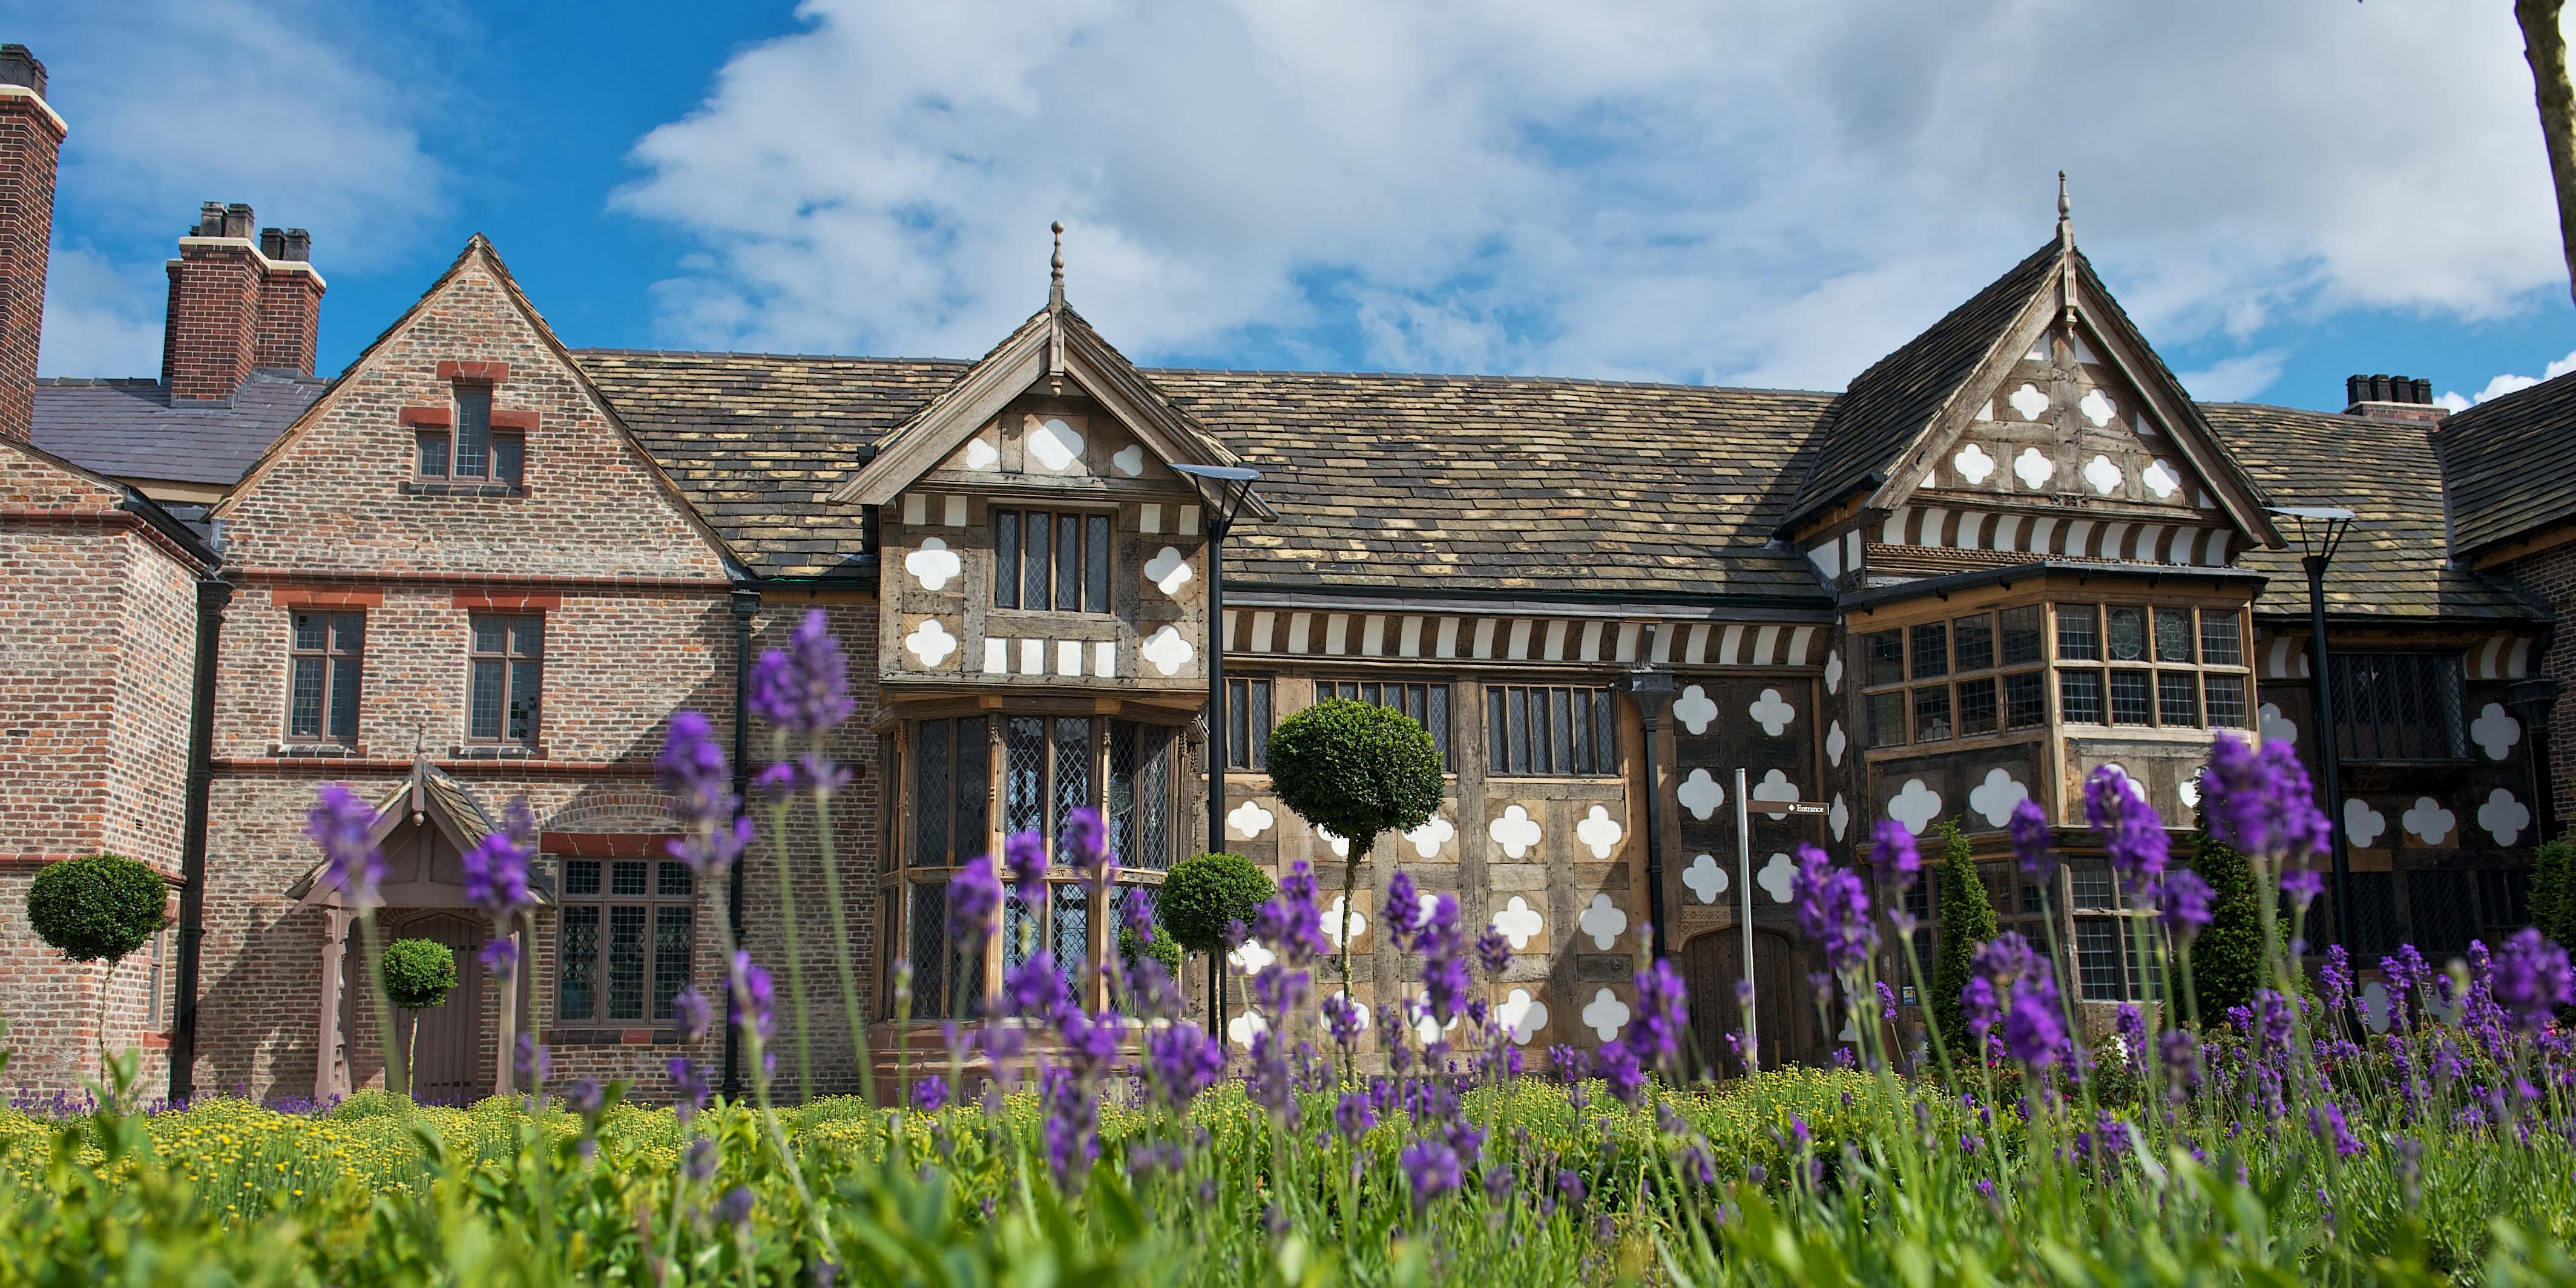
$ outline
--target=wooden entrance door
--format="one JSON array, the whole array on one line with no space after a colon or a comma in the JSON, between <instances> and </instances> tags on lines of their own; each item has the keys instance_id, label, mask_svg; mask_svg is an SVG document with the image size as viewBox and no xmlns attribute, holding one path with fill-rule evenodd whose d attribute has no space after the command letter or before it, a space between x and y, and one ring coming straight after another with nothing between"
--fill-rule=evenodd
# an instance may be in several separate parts
<instances>
[{"instance_id":1,"label":"wooden entrance door","mask_svg":"<svg viewBox=\"0 0 2576 1288\"><path fill-rule=\"evenodd\" d=\"M410 1041L418 1048L413 1070L415 1100L425 1103L469 1104L490 1093L489 1066L479 1058L482 1029L482 964L476 950L488 935L488 925L458 914L437 914L406 924L396 933L402 937L426 938L448 945L456 955L458 984L441 1005L418 1012Z\"/></svg>"},{"instance_id":2,"label":"wooden entrance door","mask_svg":"<svg viewBox=\"0 0 2576 1288\"><path fill-rule=\"evenodd\" d=\"M1806 1062L1815 1058L1815 1019L1805 986L1798 976L1798 955L1791 938L1781 931L1755 928L1755 1000L1761 1061L1765 1068ZM1698 935L1683 946L1681 957L1693 1029L1708 1067L1732 1074L1741 1072L1741 1064L1726 1044L1726 1035L1740 1031L1743 1024L1737 993L1741 977L1742 930L1732 927Z\"/></svg>"}]
</instances>

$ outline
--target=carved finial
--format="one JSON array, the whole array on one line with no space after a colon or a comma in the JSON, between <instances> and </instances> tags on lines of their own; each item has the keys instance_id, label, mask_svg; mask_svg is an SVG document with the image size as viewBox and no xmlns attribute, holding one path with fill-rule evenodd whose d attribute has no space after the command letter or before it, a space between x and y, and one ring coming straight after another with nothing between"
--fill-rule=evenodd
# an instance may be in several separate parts
<instances>
[{"instance_id":1,"label":"carved finial","mask_svg":"<svg viewBox=\"0 0 2576 1288\"><path fill-rule=\"evenodd\" d=\"M2062 245L2071 245L2071 203L2068 191L2066 172L2062 170L2058 172L2057 227L2059 238Z\"/></svg>"},{"instance_id":2,"label":"carved finial","mask_svg":"<svg viewBox=\"0 0 2576 1288\"><path fill-rule=\"evenodd\" d=\"M1062 248L1062 236L1065 226L1061 219L1052 223L1051 230L1054 235L1054 245L1051 262L1050 308L1062 308L1065 302L1064 281L1064 258Z\"/></svg>"}]
</instances>

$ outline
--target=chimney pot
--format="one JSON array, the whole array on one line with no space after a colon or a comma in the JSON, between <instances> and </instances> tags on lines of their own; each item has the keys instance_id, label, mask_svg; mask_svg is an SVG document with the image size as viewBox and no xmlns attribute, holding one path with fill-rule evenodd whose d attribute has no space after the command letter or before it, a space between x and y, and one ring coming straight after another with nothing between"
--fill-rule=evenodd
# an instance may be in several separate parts
<instances>
[{"instance_id":1,"label":"chimney pot","mask_svg":"<svg viewBox=\"0 0 2576 1288\"><path fill-rule=\"evenodd\" d=\"M2368 386L2367 377L2357 374L2347 377L2347 406L2358 404L2367 400Z\"/></svg>"},{"instance_id":2,"label":"chimney pot","mask_svg":"<svg viewBox=\"0 0 2576 1288\"><path fill-rule=\"evenodd\" d=\"M2427 378L2415 378L2411 383L2414 403L2421 405L2431 405L2433 401L2431 389L2431 381Z\"/></svg>"},{"instance_id":3,"label":"chimney pot","mask_svg":"<svg viewBox=\"0 0 2576 1288\"><path fill-rule=\"evenodd\" d=\"M284 259L301 262L310 260L311 235L308 230L300 228L288 228L284 235Z\"/></svg>"},{"instance_id":4,"label":"chimney pot","mask_svg":"<svg viewBox=\"0 0 2576 1288\"><path fill-rule=\"evenodd\" d=\"M2381 402L2391 401L2390 392L2389 377L2383 373L2370 376L2370 401Z\"/></svg>"},{"instance_id":5,"label":"chimney pot","mask_svg":"<svg viewBox=\"0 0 2576 1288\"><path fill-rule=\"evenodd\" d=\"M222 236L247 240L253 236L255 217L252 207L245 203L233 203L224 210Z\"/></svg>"},{"instance_id":6,"label":"chimney pot","mask_svg":"<svg viewBox=\"0 0 2576 1288\"><path fill-rule=\"evenodd\" d=\"M47 74L44 66L24 44L0 44L0 83L13 84L30 89L39 99L46 96Z\"/></svg>"},{"instance_id":7,"label":"chimney pot","mask_svg":"<svg viewBox=\"0 0 2576 1288\"><path fill-rule=\"evenodd\" d=\"M224 203L209 201L201 204L199 219L189 235L201 237L218 237L222 235L225 213Z\"/></svg>"},{"instance_id":8,"label":"chimney pot","mask_svg":"<svg viewBox=\"0 0 2576 1288\"><path fill-rule=\"evenodd\" d=\"M279 260L285 258L285 235L283 230L274 227L261 229L258 240L262 254L272 260Z\"/></svg>"}]
</instances>

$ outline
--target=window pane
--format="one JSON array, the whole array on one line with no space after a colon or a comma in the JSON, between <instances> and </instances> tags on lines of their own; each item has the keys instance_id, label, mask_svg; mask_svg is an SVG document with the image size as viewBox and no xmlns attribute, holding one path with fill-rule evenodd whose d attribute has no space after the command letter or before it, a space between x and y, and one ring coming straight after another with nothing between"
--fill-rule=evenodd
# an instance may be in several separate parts
<instances>
[{"instance_id":1,"label":"window pane","mask_svg":"<svg viewBox=\"0 0 2576 1288\"><path fill-rule=\"evenodd\" d=\"M2077 909L2107 909L2115 907L2114 884L2110 870L2103 866L2069 865L2072 905Z\"/></svg>"},{"instance_id":2,"label":"window pane","mask_svg":"<svg viewBox=\"0 0 2576 1288\"><path fill-rule=\"evenodd\" d=\"M1020 518L1017 511L995 509L993 515L996 566L993 582L996 607L1017 607L1020 602Z\"/></svg>"},{"instance_id":3,"label":"window pane","mask_svg":"<svg viewBox=\"0 0 2576 1288\"><path fill-rule=\"evenodd\" d=\"M657 863L657 895L664 897L688 897L694 893L693 872L684 862L665 860Z\"/></svg>"},{"instance_id":4,"label":"window pane","mask_svg":"<svg viewBox=\"0 0 2576 1288\"><path fill-rule=\"evenodd\" d=\"M1917 679L1938 677L1949 673L1947 623L1929 623L1914 626L1911 631L1912 659L1911 677Z\"/></svg>"},{"instance_id":5,"label":"window pane","mask_svg":"<svg viewBox=\"0 0 2576 1288\"><path fill-rule=\"evenodd\" d=\"M431 478L446 478L449 470L449 436L443 432L423 432L417 435L417 471L420 476Z\"/></svg>"},{"instance_id":6,"label":"window pane","mask_svg":"<svg viewBox=\"0 0 2576 1288\"><path fill-rule=\"evenodd\" d=\"M2044 677L2042 672L2027 672L2004 677L2007 727L2013 729L2036 727L2045 724L2047 719Z\"/></svg>"},{"instance_id":7,"label":"window pane","mask_svg":"<svg viewBox=\"0 0 2576 1288\"><path fill-rule=\"evenodd\" d=\"M1950 692L1947 685L1913 689L1913 710L1915 726L1915 742L1947 741L1952 735L1950 716Z\"/></svg>"},{"instance_id":8,"label":"window pane","mask_svg":"<svg viewBox=\"0 0 2576 1288\"><path fill-rule=\"evenodd\" d=\"M1024 897L1018 886L1005 886L1003 944L1003 967L1006 972L1025 963L1036 948L1042 947L1037 934L1043 923L1044 902Z\"/></svg>"},{"instance_id":9,"label":"window pane","mask_svg":"<svg viewBox=\"0 0 2576 1288\"><path fill-rule=\"evenodd\" d=\"M2120 918L2079 918L2076 923L2078 961L2082 998L2087 1001L2122 1001Z\"/></svg>"},{"instance_id":10,"label":"window pane","mask_svg":"<svg viewBox=\"0 0 2576 1288\"><path fill-rule=\"evenodd\" d=\"M2102 689L2102 673L2097 671L2076 670L2060 672L2060 718L2067 723L2103 724Z\"/></svg>"},{"instance_id":11,"label":"window pane","mask_svg":"<svg viewBox=\"0 0 2576 1288\"><path fill-rule=\"evenodd\" d=\"M694 935L692 909L681 905L662 905L655 908L654 956L652 982L652 1019L667 1020L673 1017L672 999L689 981Z\"/></svg>"},{"instance_id":12,"label":"window pane","mask_svg":"<svg viewBox=\"0 0 2576 1288\"><path fill-rule=\"evenodd\" d=\"M342 614L331 618L331 651L345 655L354 655L362 651L364 639L364 616L357 614Z\"/></svg>"},{"instance_id":13,"label":"window pane","mask_svg":"<svg viewBox=\"0 0 2576 1288\"><path fill-rule=\"evenodd\" d=\"M288 731L291 737L321 737L322 709L326 660L318 656L294 658L292 666Z\"/></svg>"},{"instance_id":14,"label":"window pane","mask_svg":"<svg viewBox=\"0 0 2576 1288\"><path fill-rule=\"evenodd\" d=\"M1034 610L1045 610L1052 606L1050 540L1052 533L1052 520L1045 512L1025 512L1023 527L1023 574L1022 606Z\"/></svg>"},{"instance_id":15,"label":"window pane","mask_svg":"<svg viewBox=\"0 0 2576 1288\"><path fill-rule=\"evenodd\" d=\"M2158 719L2161 724L2172 726L2196 726L2200 724L2198 675L2188 672L2160 672L2158 676Z\"/></svg>"},{"instance_id":16,"label":"window pane","mask_svg":"<svg viewBox=\"0 0 2576 1288\"><path fill-rule=\"evenodd\" d=\"M1005 728L1004 788L1005 794L1005 832L1012 834L1043 829L1044 819L1046 738L1044 718L1033 717L1010 717Z\"/></svg>"},{"instance_id":17,"label":"window pane","mask_svg":"<svg viewBox=\"0 0 2576 1288\"><path fill-rule=\"evenodd\" d=\"M563 869L567 895L596 895L601 892L602 864L595 860L573 860L565 862Z\"/></svg>"},{"instance_id":18,"label":"window pane","mask_svg":"<svg viewBox=\"0 0 2576 1288\"><path fill-rule=\"evenodd\" d=\"M313 613L297 613L292 616L293 638L292 647L297 650L308 651L322 651L326 647L328 620L324 615Z\"/></svg>"},{"instance_id":19,"label":"window pane","mask_svg":"<svg viewBox=\"0 0 2576 1288\"><path fill-rule=\"evenodd\" d=\"M1511 724L1511 746L1510 763L1514 773L1543 772L1533 752L1533 741L1531 731L1531 692L1526 688L1514 688L1507 691Z\"/></svg>"},{"instance_id":20,"label":"window pane","mask_svg":"<svg viewBox=\"0 0 2576 1288\"><path fill-rule=\"evenodd\" d=\"M2152 720L2149 674L2143 671L2115 670L2110 675L2111 719L2114 724L2149 724Z\"/></svg>"},{"instance_id":21,"label":"window pane","mask_svg":"<svg viewBox=\"0 0 2576 1288\"><path fill-rule=\"evenodd\" d=\"M1452 758L1449 701L1451 696L1446 684L1425 685L1425 700L1422 721L1430 734L1445 771L1456 767Z\"/></svg>"},{"instance_id":22,"label":"window pane","mask_svg":"<svg viewBox=\"0 0 2576 1288\"><path fill-rule=\"evenodd\" d=\"M1140 729L1138 785L1139 808L1138 845L1128 861L1149 870L1167 870L1171 861L1172 729L1148 725Z\"/></svg>"},{"instance_id":23,"label":"window pane","mask_svg":"<svg viewBox=\"0 0 2576 1288\"><path fill-rule=\"evenodd\" d=\"M2086 604L2058 604L2057 609L2057 655L2060 660L2099 660L2101 656L2097 610L2095 606Z\"/></svg>"},{"instance_id":24,"label":"window pane","mask_svg":"<svg viewBox=\"0 0 2576 1288\"><path fill-rule=\"evenodd\" d=\"M1060 611L1082 611L1081 595L1083 580L1082 543L1083 516L1076 514L1057 515L1055 608Z\"/></svg>"},{"instance_id":25,"label":"window pane","mask_svg":"<svg viewBox=\"0 0 2576 1288\"><path fill-rule=\"evenodd\" d=\"M509 618L510 651L514 656L531 658L542 657L543 650L544 618L535 616Z\"/></svg>"},{"instance_id":26,"label":"window pane","mask_svg":"<svg viewBox=\"0 0 2576 1288\"><path fill-rule=\"evenodd\" d=\"M911 866L940 867L949 864L950 783L949 774L954 724L945 720L931 720L917 724L914 760L916 776L912 807L915 826Z\"/></svg>"},{"instance_id":27,"label":"window pane","mask_svg":"<svg viewBox=\"0 0 2576 1288\"><path fill-rule=\"evenodd\" d=\"M1072 810L1094 806L1092 787L1092 720L1087 717L1058 717L1055 721L1055 743L1053 764L1054 804L1050 837L1060 835L1063 823Z\"/></svg>"},{"instance_id":28,"label":"window pane","mask_svg":"<svg viewBox=\"0 0 2576 1288\"><path fill-rule=\"evenodd\" d=\"M498 739L502 732L502 714L504 703L505 663L491 659L477 659L472 663L469 720L469 736L478 739Z\"/></svg>"},{"instance_id":29,"label":"window pane","mask_svg":"<svg viewBox=\"0 0 2576 1288\"><path fill-rule=\"evenodd\" d=\"M596 906L568 907L561 910L558 978L559 984L558 1019L566 1020L594 1019L597 1003L597 966L600 909ZM596 864L592 864L594 892L596 887Z\"/></svg>"},{"instance_id":30,"label":"window pane","mask_svg":"<svg viewBox=\"0 0 2576 1288\"><path fill-rule=\"evenodd\" d=\"M1132 721L1112 720L1109 727L1108 744L1108 778L1104 812L1110 846L1123 862L1131 862L1135 851L1137 740L1139 729Z\"/></svg>"},{"instance_id":31,"label":"window pane","mask_svg":"<svg viewBox=\"0 0 2576 1288\"><path fill-rule=\"evenodd\" d=\"M911 919L906 953L913 969L911 1014L918 1018L956 1018L961 1001L952 997L947 975L951 954L945 935L945 887L932 881L910 885Z\"/></svg>"},{"instance_id":32,"label":"window pane","mask_svg":"<svg viewBox=\"0 0 2576 1288\"><path fill-rule=\"evenodd\" d=\"M2205 609L2200 612L2200 640L2203 663L2210 665L2242 665L2240 622L2237 614L2231 610Z\"/></svg>"},{"instance_id":33,"label":"window pane","mask_svg":"<svg viewBox=\"0 0 2576 1288\"><path fill-rule=\"evenodd\" d=\"M1250 694L1251 710L1250 718L1251 740L1249 744L1249 767L1256 770L1266 770L1266 742L1273 725L1272 714L1272 682L1268 680L1256 681Z\"/></svg>"},{"instance_id":34,"label":"window pane","mask_svg":"<svg viewBox=\"0 0 2576 1288\"><path fill-rule=\"evenodd\" d=\"M643 896L647 891L647 864L642 861L631 861L621 860L610 864L610 894L618 896Z\"/></svg>"},{"instance_id":35,"label":"window pane","mask_svg":"<svg viewBox=\"0 0 2576 1288\"><path fill-rule=\"evenodd\" d=\"M1081 884L1068 882L1052 885L1052 906L1050 922L1050 947L1059 973L1078 989L1084 965L1088 959L1089 918L1088 913L1089 890Z\"/></svg>"},{"instance_id":36,"label":"window pane","mask_svg":"<svg viewBox=\"0 0 2576 1288\"><path fill-rule=\"evenodd\" d=\"M2001 635L2001 665L2008 666L2031 664L2043 660L2044 647L2042 610L2039 605L2002 610L1999 616Z\"/></svg>"},{"instance_id":37,"label":"window pane","mask_svg":"<svg viewBox=\"0 0 2576 1288\"><path fill-rule=\"evenodd\" d=\"M498 654L505 651L506 635L506 620L493 616L477 616L472 619L473 652Z\"/></svg>"},{"instance_id":38,"label":"window pane","mask_svg":"<svg viewBox=\"0 0 2576 1288\"><path fill-rule=\"evenodd\" d=\"M952 855L960 864L977 854L989 851L990 742L987 717L958 719L951 777L955 804Z\"/></svg>"},{"instance_id":39,"label":"window pane","mask_svg":"<svg viewBox=\"0 0 2576 1288\"><path fill-rule=\"evenodd\" d=\"M1604 774L1617 773L1617 743L1613 726L1613 706L1609 689L1595 689L1594 694L1594 738L1596 753L1594 772Z\"/></svg>"},{"instance_id":40,"label":"window pane","mask_svg":"<svg viewBox=\"0 0 2576 1288\"><path fill-rule=\"evenodd\" d=\"M2241 729L2246 727L2246 703L2244 691L2244 677L2229 675L2207 675L2203 677L2208 724L2213 727Z\"/></svg>"},{"instance_id":41,"label":"window pane","mask_svg":"<svg viewBox=\"0 0 2576 1288\"><path fill-rule=\"evenodd\" d=\"M1084 611L1096 613L1108 613L1113 611L1111 576L1112 524L1111 515L1091 515L1086 518L1087 530L1085 551L1087 574Z\"/></svg>"},{"instance_id":42,"label":"window pane","mask_svg":"<svg viewBox=\"0 0 2576 1288\"><path fill-rule=\"evenodd\" d=\"M1566 688L1548 689L1553 772L1564 774L1577 772L1573 746L1574 691Z\"/></svg>"},{"instance_id":43,"label":"window pane","mask_svg":"<svg viewBox=\"0 0 2576 1288\"><path fill-rule=\"evenodd\" d=\"M2109 609L2107 638L2110 659L2116 661L2141 661L2146 659L2145 622L2143 609L2130 606L2114 606Z\"/></svg>"},{"instance_id":44,"label":"window pane","mask_svg":"<svg viewBox=\"0 0 2576 1288\"><path fill-rule=\"evenodd\" d=\"M454 459L454 474L465 477L480 477L486 474L490 424L491 392L487 389L460 387L454 392L457 418Z\"/></svg>"},{"instance_id":45,"label":"window pane","mask_svg":"<svg viewBox=\"0 0 2576 1288\"><path fill-rule=\"evenodd\" d=\"M644 947L647 909L639 905L610 906L607 961L607 1019L644 1019L645 980Z\"/></svg>"},{"instance_id":46,"label":"window pane","mask_svg":"<svg viewBox=\"0 0 2576 1288\"><path fill-rule=\"evenodd\" d=\"M1997 704L1996 681L1992 676L1978 679L1961 681L1958 686L1958 731L1963 736L1994 733L1997 727Z\"/></svg>"},{"instance_id":47,"label":"window pane","mask_svg":"<svg viewBox=\"0 0 2576 1288\"><path fill-rule=\"evenodd\" d=\"M1901 746L1906 740L1906 695L1902 690L1868 695L1867 702L1870 747Z\"/></svg>"},{"instance_id":48,"label":"window pane","mask_svg":"<svg viewBox=\"0 0 2576 1288\"><path fill-rule=\"evenodd\" d=\"M2155 636L2156 660L2160 662L2187 663L2194 661L2194 632L2192 611L2188 609L2157 609L2155 617Z\"/></svg>"},{"instance_id":49,"label":"window pane","mask_svg":"<svg viewBox=\"0 0 2576 1288\"><path fill-rule=\"evenodd\" d=\"M1506 706L1507 700L1503 688L1496 686L1487 688L1488 707L1486 744L1488 751L1488 772L1498 774L1509 772Z\"/></svg>"},{"instance_id":50,"label":"window pane","mask_svg":"<svg viewBox=\"0 0 2576 1288\"><path fill-rule=\"evenodd\" d=\"M515 661L510 663L511 683L508 737L523 742L533 742L538 732L542 663L533 661Z\"/></svg>"},{"instance_id":51,"label":"window pane","mask_svg":"<svg viewBox=\"0 0 2576 1288\"><path fill-rule=\"evenodd\" d=\"M1886 631L1864 636L1864 682L1869 685L1899 682L1904 679L1902 632Z\"/></svg>"},{"instance_id":52,"label":"window pane","mask_svg":"<svg viewBox=\"0 0 2576 1288\"><path fill-rule=\"evenodd\" d=\"M492 441L492 479L515 485L522 480L524 439L517 434L495 435Z\"/></svg>"},{"instance_id":53,"label":"window pane","mask_svg":"<svg viewBox=\"0 0 2576 1288\"><path fill-rule=\"evenodd\" d=\"M1955 654L1955 669L1962 673L1989 669L1993 666L1994 644L1992 618L1982 614L1954 620L1952 624L1952 638Z\"/></svg>"}]
</instances>

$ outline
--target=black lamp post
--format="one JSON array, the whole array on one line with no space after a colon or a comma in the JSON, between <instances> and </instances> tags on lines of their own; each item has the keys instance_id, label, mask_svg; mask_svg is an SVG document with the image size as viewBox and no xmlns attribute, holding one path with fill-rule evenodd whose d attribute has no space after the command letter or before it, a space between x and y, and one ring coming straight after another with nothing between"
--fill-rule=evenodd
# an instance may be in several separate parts
<instances>
[{"instance_id":1,"label":"black lamp post","mask_svg":"<svg viewBox=\"0 0 2576 1288\"><path fill-rule=\"evenodd\" d=\"M1223 604L1222 543L1261 474L1253 468L1175 464L1174 471L1215 484L1215 494L1204 509L1208 551L1207 667L1208 683L1207 831L1209 852L1223 851L1224 786L1230 725L1223 670Z\"/></svg>"},{"instance_id":2,"label":"black lamp post","mask_svg":"<svg viewBox=\"0 0 2576 1288\"><path fill-rule=\"evenodd\" d=\"M1639 664L1620 683L1639 709L1642 732L1646 833L1649 936L1648 948L1651 958L1663 958L1668 931L1665 923L1662 838L1660 823L1661 790L1658 778L1656 748L1662 721L1675 697L1676 683L1672 671L1649 664Z\"/></svg>"},{"instance_id":3,"label":"black lamp post","mask_svg":"<svg viewBox=\"0 0 2576 1288\"><path fill-rule=\"evenodd\" d=\"M2314 717L2312 722L2331 838L2330 856L2335 939L2349 949L2352 939L2349 849L2341 819L2339 735L2335 721L2323 594L2326 572L2355 519L2355 511L2339 507L2269 507L2271 513L2293 519L2303 552L2302 564L2308 576L2311 617L2311 692Z\"/></svg>"}]
</instances>

